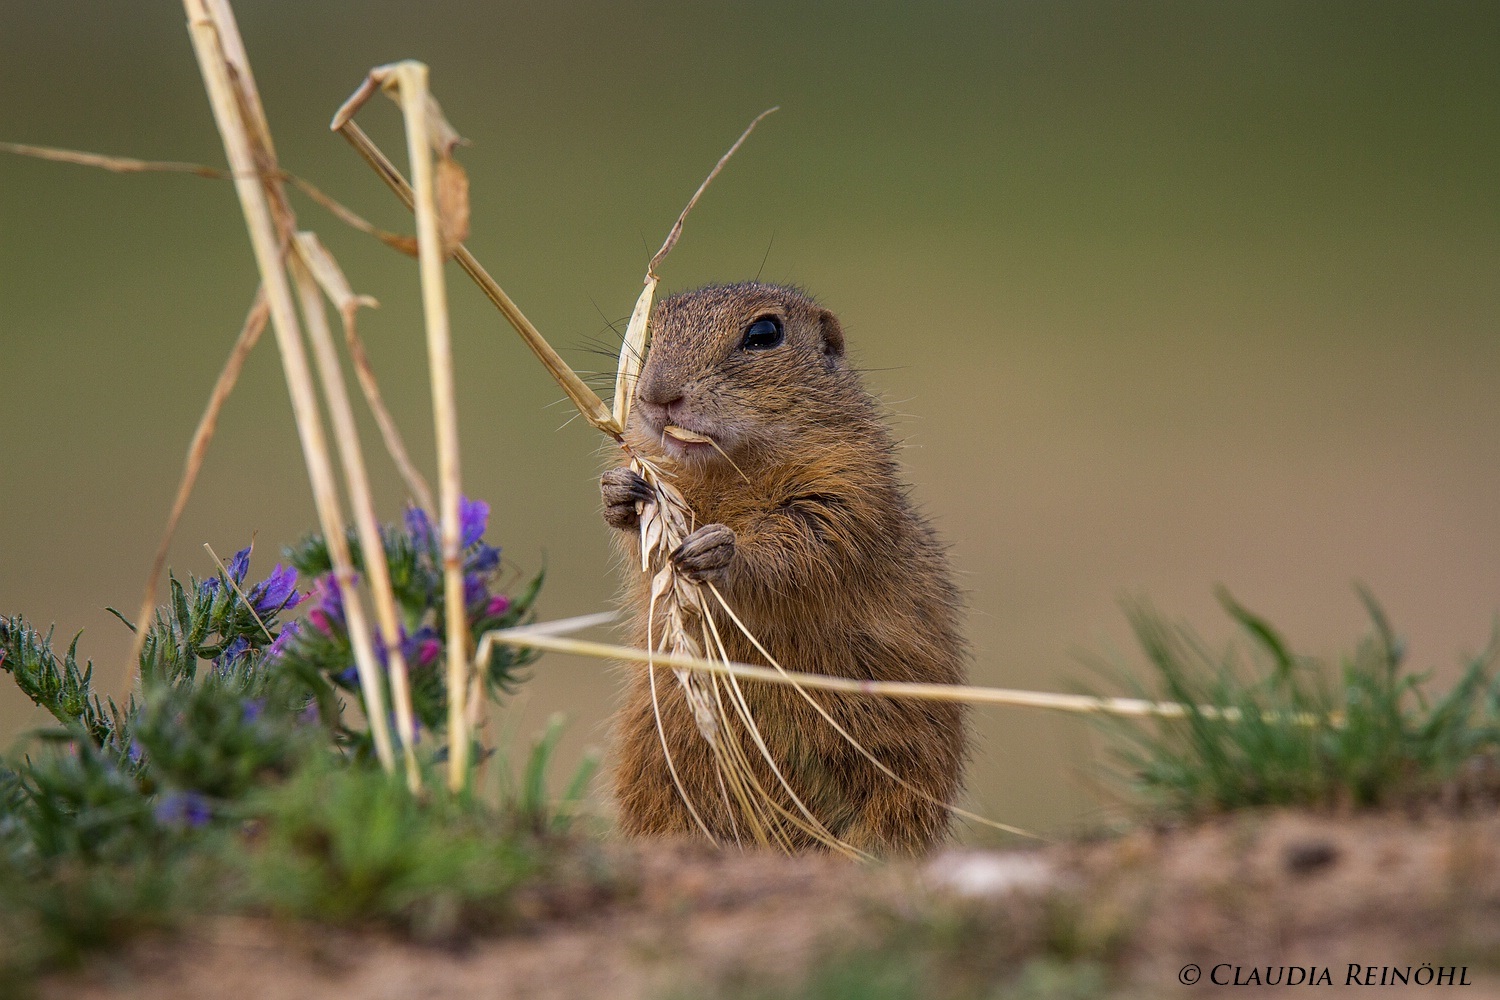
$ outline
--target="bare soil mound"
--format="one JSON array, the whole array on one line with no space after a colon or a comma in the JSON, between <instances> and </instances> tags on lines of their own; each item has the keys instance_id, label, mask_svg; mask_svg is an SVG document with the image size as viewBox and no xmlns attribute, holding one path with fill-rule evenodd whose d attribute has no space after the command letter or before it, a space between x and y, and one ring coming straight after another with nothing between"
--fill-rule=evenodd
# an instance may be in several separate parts
<instances>
[{"instance_id":1,"label":"bare soil mound","mask_svg":"<svg viewBox=\"0 0 1500 1000\"><path fill-rule=\"evenodd\" d=\"M225 996L307 1000L370 998L528 998L713 996L756 982L791 992L808 971L838 955L856 962L900 951L939 970L932 995L985 995L1036 962L1093 964L1103 972L1104 996L1173 995L1302 996L1310 986L1341 991L1376 985L1386 997L1426 996L1446 976L1469 984L1463 996L1500 998L1500 817L1373 815L1335 816L1269 812L1241 814L1190 828L1144 829L1118 838L1057 844L1030 851L951 850L925 861L859 867L840 859L723 852L681 843L623 847L615 855L622 887L616 898L505 936L434 948L384 935L239 917L207 918L173 937L152 939L41 984L45 998L193 998Z\"/></svg>"}]
</instances>

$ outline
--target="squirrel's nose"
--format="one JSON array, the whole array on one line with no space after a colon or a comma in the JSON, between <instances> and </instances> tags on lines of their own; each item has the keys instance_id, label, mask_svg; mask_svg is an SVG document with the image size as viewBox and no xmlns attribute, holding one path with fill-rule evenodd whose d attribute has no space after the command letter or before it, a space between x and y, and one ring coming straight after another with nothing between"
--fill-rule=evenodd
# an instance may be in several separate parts
<instances>
[{"instance_id":1,"label":"squirrel's nose","mask_svg":"<svg viewBox=\"0 0 1500 1000\"><path fill-rule=\"evenodd\" d=\"M668 380L649 376L642 379L638 387L637 397L639 401L669 410L674 404L680 403L683 398L682 388Z\"/></svg>"}]
</instances>

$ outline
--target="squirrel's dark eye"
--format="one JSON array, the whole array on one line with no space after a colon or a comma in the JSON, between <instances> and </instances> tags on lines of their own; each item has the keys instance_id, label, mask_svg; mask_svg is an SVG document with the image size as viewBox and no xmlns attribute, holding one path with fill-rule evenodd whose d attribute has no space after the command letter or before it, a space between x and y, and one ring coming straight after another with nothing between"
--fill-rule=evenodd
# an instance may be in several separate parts
<instances>
[{"instance_id":1,"label":"squirrel's dark eye","mask_svg":"<svg viewBox=\"0 0 1500 1000\"><path fill-rule=\"evenodd\" d=\"M782 323L775 317L768 316L757 319L746 329L741 346L742 350L768 350L781 345L785 339Z\"/></svg>"}]
</instances>

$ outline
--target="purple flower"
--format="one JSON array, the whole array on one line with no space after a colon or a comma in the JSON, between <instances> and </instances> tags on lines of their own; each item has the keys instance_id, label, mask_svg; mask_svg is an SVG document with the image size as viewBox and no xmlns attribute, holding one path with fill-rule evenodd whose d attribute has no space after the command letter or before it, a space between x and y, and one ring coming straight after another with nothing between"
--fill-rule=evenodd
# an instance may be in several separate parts
<instances>
[{"instance_id":1,"label":"purple flower","mask_svg":"<svg viewBox=\"0 0 1500 1000\"><path fill-rule=\"evenodd\" d=\"M353 688L359 687L359 680L358 669L356 665L351 665L336 675L343 683Z\"/></svg>"},{"instance_id":2,"label":"purple flower","mask_svg":"<svg viewBox=\"0 0 1500 1000\"><path fill-rule=\"evenodd\" d=\"M441 642L433 637L425 640L419 645L415 658L416 665L420 667L428 666L436 660L442 652L443 646Z\"/></svg>"},{"instance_id":3,"label":"purple flower","mask_svg":"<svg viewBox=\"0 0 1500 1000\"><path fill-rule=\"evenodd\" d=\"M251 548L247 547L234 554L227 567L228 574L237 584L242 583L245 576L248 571Z\"/></svg>"},{"instance_id":4,"label":"purple flower","mask_svg":"<svg viewBox=\"0 0 1500 1000\"><path fill-rule=\"evenodd\" d=\"M462 495L459 499L459 514L461 534L461 547L466 548L479 542L487 528L490 506L487 502L480 500L470 500Z\"/></svg>"},{"instance_id":5,"label":"purple flower","mask_svg":"<svg viewBox=\"0 0 1500 1000\"><path fill-rule=\"evenodd\" d=\"M486 577L480 574L469 574L464 577L464 600L466 608L487 602L489 596Z\"/></svg>"},{"instance_id":6,"label":"purple flower","mask_svg":"<svg viewBox=\"0 0 1500 1000\"><path fill-rule=\"evenodd\" d=\"M492 597L486 607L485 612L486 617L496 617L504 614L509 608L511 603L508 596L501 594Z\"/></svg>"},{"instance_id":7,"label":"purple flower","mask_svg":"<svg viewBox=\"0 0 1500 1000\"><path fill-rule=\"evenodd\" d=\"M245 655L249 649L249 642L242 636L234 639L224 648L220 655L213 661L216 666L229 666L237 659Z\"/></svg>"},{"instance_id":8,"label":"purple flower","mask_svg":"<svg viewBox=\"0 0 1500 1000\"><path fill-rule=\"evenodd\" d=\"M470 572L491 573L499 566L501 553L499 549L482 543L465 560L465 569Z\"/></svg>"},{"instance_id":9,"label":"purple flower","mask_svg":"<svg viewBox=\"0 0 1500 1000\"><path fill-rule=\"evenodd\" d=\"M242 717L244 722L253 723L261 717L266 706L266 699L262 698L244 700L242 707Z\"/></svg>"},{"instance_id":10,"label":"purple flower","mask_svg":"<svg viewBox=\"0 0 1500 1000\"><path fill-rule=\"evenodd\" d=\"M427 666L435 660L442 651L442 644L435 630L425 625L411 636L406 638L402 645L403 653L408 661L418 667Z\"/></svg>"},{"instance_id":11,"label":"purple flower","mask_svg":"<svg viewBox=\"0 0 1500 1000\"><path fill-rule=\"evenodd\" d=\"M217 576L200 581L199 588L199 596L212 596L217 594L220 586L220 580Z\"/></svg>"},{"instance_id":12,"label":"purple flower","mask_svg":"<svg viewBox=\"0 0 1500 1000\"><path fill-rule=\"evenodd\" d=\"M337 579L330 573L318 578L314 593L318 598L318 605L309 612L309 619L317 629L325 633L330 634L337 629L343 629L344 616L341 591Z\"/></svg>"},{"instance_id":13,"label":"purple flower","mask_svg":"<svg viewBox=\"0 0 1500 1000\"><path fill-rule=\"evenodd\" d=\"M258 614L264 616L280 610L293 608L303 599L294 588L298 575L293 567L285 567L278 563L268 578L255 586L248 595L250 603Z\"/></svg>"},{"instance_id":14,"label":"purple flower","mask_svg":"<svg viewBox=\"0 0 1500 1000\"><path fill-rule=\"evenodd\" d=\"M159 800L154 809L154 816L157 822L165 826L184 828L198 828L207 824L213 816L208 801L198 792L169 792Z\"/></svg>"},{"instance_id":15,"label":"purple flower","mask_svg":"<svg viewBox=\"0 0 1500 1000\"><path fill-rule=\"evenodd\" d=\"M473 501L465 496L459 496L459 547L465 549L476 544L484 535L484 529L489 528L489 504L483 501ZM407 507L407 533L420 549L437 549L438 532L427 512L419 507Z\"/></svg>"},{"instance_id":16,"label":"purple flower","mask_svg":"<svg viewBox=\"0 0 1500 1000\"><path fill-rule=\"evenodd\" d=\"M405 524L409 535L418 548L430 550L434 548L435 534L432 523L424 509L414 506L408 508L405 513Z\"/></svg>"},{"instance_id":17,"label":"purple flower","mask_svg":"<svg viewBox=\"0 0 1500 1000\"><path fill-rule=\"evenodd\" d=\"M316 701L310 701L306 707L298 714L297 721L302 724L318 724L321 720L320 712Z\"/></svg>"},{"instance_id":18,"label":"purple flower","mask_svg":"<svg viewBox=\"0 0 1500 1000\"><path fill-rule=\"evenodd\" d=\"M144 758L145 754L144 749L137 740L132 739L129 744L127 750L128 759L134 764L140 764Z\"/></svg>"},{"instance_id":19,"label":"purple flower","mask_svg":"<svg viewBox=\"0 0 1500 1000\"><path fill-rule=\"evenodd\" d=\"M266 650L265 662L269 662L282 654L289 643L298 633L302 624L298 621L292 621L284 624L279 631L277 636Z\"/></svg>"}]
</instances>

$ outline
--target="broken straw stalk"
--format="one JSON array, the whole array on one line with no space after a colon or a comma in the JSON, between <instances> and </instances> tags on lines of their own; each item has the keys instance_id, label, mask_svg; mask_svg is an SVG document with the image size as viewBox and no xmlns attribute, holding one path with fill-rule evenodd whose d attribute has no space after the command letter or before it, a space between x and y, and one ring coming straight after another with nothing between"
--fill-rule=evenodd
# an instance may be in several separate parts
<instances>
[{"instance_id":1,"label":"broken straw stalk","mask_svg":"<svg viewBox=\"0 0 1500 1000\"><path fill-rule=\"evenodd\" d=\"M280 181L274 178L275 153L250 67L227 0L184 0L192 43L231 168L267 300L320 523L337 580L343 592L347 622L375 750L384 769L395 769L380 677L369 629L355 583L336 486L284 260L285 252L293 246L293 222ZM367 559L383 559L383 549L367 550Z\"/></svg>"}]
</instances>

